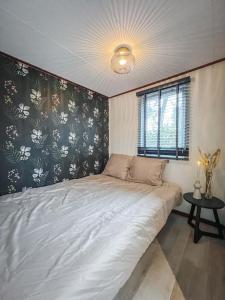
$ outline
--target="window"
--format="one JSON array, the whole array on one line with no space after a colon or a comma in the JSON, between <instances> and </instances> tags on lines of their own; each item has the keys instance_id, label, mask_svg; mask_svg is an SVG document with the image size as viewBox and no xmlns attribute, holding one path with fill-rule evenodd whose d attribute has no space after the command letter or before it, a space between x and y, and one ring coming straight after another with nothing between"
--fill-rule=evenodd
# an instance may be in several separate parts
<instances>
[{"instance_id":1,"label":"window","mask_svg":"<svg viewBox=\"0 0 225 300\"><path fill-rule=\"evenodd\" d=\"M165 85L161 86L137 93L139 100L139 127L138 150L138 155L181 160L187 160L189 156L189 99L190 77Z\"/></svg>"}]
</instances>

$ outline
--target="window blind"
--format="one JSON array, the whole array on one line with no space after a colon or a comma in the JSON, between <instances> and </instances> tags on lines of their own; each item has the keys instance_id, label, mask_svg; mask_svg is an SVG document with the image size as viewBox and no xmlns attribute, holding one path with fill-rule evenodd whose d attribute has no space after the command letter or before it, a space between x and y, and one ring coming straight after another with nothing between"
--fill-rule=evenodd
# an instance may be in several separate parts
<instances>
[{"instance_id":1,"label":"window blind","mask_svg":"<svg viewBox=\"0 0 225 300\"><path fill-rule=\"evenodd\" d=\"M148 90L137 93L139 100L139 115L138 138L138 155L165 158L187 160L189 156L189 112L190 90L190 77L182 79L166 85L162 85Z\"/></svg>"}]
</instances>

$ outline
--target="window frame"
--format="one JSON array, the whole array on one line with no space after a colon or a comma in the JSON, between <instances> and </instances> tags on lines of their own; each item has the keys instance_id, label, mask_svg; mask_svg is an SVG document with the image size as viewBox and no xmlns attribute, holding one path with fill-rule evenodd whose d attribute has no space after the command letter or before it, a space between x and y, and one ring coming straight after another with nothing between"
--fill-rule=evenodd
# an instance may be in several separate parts
<instances>
[{"instance_id":1,"label":"window frame","mask_svg":"<svg viewBox=\"0 0 225 300\"><path fill-rule=\"evenodd\" d=\"M175 160L189 160L189 141L190 119L190 104L189 97L191 78L189 76L178 80L174 81L164 84L136 93L136 94L139 99L139 105L141 105L141 102L144 101L144 120L141 120L141 108L139 108L138 123L138 146L137 148L138 156L143 156L155 158ZM163 90L176 87L176 147L171 149L160 147L160 133L161 111L161 94ZM141 134L144 141L144 145L146 145L146 108L147 98L148 94L155 92L159 92L158 103L158 119L157 142L157 147L152 147L140 146ZM179 99L179 87L184 84L188 84L187 88L188 94L185 100L185 126L184 130L185 138L185 143L186 147L179 148L178 145L179 119L179 107L178 103ZM144 132L142 132L141 125L142 122L144 122ZM140 97L144 97L144 99L140 99Z\"/></svg>"}]
</instances>

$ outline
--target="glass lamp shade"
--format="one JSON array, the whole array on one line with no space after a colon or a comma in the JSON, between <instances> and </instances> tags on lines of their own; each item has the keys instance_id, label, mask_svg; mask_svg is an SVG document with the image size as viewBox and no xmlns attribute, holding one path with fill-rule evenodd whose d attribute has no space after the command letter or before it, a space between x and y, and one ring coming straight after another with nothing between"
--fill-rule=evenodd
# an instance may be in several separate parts
<instances>
[{"instance_id":1,"label":"glass lamp shade","mask_svg":"<svg viewBox=\"0 0 225 300\"><path fill-rule=\"evenodd\" d=\"M119 74L126 74L132 71L134 67L135 61L135 59L131 51L128 47L122 46L115 48L114 54L111 60L111 67L113 71Z\"/></svg>"}]
</instances>

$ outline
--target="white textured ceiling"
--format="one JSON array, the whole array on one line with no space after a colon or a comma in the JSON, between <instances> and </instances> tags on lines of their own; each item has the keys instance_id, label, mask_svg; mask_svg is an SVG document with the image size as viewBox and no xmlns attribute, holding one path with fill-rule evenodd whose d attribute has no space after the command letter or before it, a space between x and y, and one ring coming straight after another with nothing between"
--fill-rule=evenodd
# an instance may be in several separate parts
<instances>
[{"instance_id":1,"label":"white textured ceiling","mask_svg":"<svg viewBox=\"0 0 225 300\"><path fill-rule=\"evenodd\" d=\"M73 0L0 0L0 50L82 85L106 95L111 96L204 64L221 58L225 57L225 0ZM129 44L133 48L133 52L136 57L136 66L132 73L125 75L114 74L110 68L110 61L114 48L121 43Z\"/></svg>"}]
</instances>

